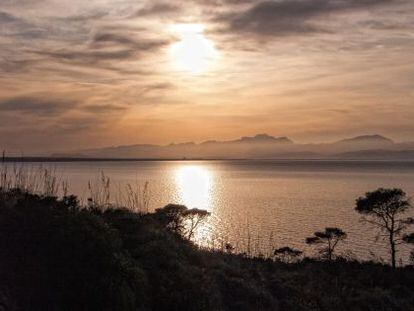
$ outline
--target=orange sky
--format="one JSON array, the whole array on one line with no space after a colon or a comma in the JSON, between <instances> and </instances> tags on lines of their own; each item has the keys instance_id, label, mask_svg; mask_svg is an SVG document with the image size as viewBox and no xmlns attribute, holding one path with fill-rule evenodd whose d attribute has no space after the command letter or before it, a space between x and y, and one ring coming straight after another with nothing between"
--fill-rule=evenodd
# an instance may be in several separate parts
<instances>
[{"instance_id":1,"label":"orange sky","mask_svg":"<svg viewBox=\"0 0 414 311\"><path fill-rule=\"evenodd\" d=\"M0 5L0 148L28 153L70 150L103 146L143 143L163 143L233 138L260 133L289 137L298 142L325 141L366 133L379 133L400 140L412 140L414 129L414 20L414 2L401 0L281 0L277 1L227 0L167 1L91 0L1 0Z\"/></svg>"}]
</instances>

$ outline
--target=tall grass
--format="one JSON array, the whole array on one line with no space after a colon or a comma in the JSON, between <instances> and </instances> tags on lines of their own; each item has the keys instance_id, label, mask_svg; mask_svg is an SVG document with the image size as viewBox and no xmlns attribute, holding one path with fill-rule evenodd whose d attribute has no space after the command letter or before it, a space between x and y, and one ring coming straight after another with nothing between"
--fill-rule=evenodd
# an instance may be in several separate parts
<instances>
[{"instance_id":1,"label":"tall grass","mask_svg":"<svg viewBox=\"0 0 414 311\"><path fill-rule=\"evenodd\" d=\"M4 158L0 163L0 191L8 191L14 189L19 189L23 191L44 196L63 197L70 195L69 190L70 186L68 181L58 175L55 168L45 167L41 165L36 166L22 163L5 163ZM130 183L122 186L118 183L116 191L112 188L117 185L112 183L110 178L101 171L100 178L93 180L89 180L85 186L87 189L87 198L80 198L81 202L87 202L86 207L91 207L98 208L103 210L114 207L126 208L138 213L149 213L150 199L149 183L145 182L142 186L138 182L134 184Z\"/></svg>"},{"instance_id":2,"label":"tall grass","mask_svg":"<svg viewBox=\"0 0 414 311\"><path fill-rule=\"evenodd\" d=\"M49 196L57 196L59 191L59 187L63 185L59 179L57 178L55 170L41 166L35 167L15 163L11 166L2 161L0 165L0 189L3 191L7 191L13 189L20 189L27 192ZM67 193L67 185L65 185Z\"/></svg>"},{"instance_id":3,"label":"tall grass","mask_svg":"<svg viewBox=\"0 0 414 311\"><path fill-rule=\"evenodd\" d=\"M126 196L124 201L127 208L133 211L143 213L149 213L150 199L149 182L145 182L143 186L139 185L132 186L129 182L126 187Z\"/></svg>"},{"instance_id":4,"label":"tall grass","mask_svg":"<svg viewBox=\"0 0 414 311\"><path fill-rule=\"evenodd\" d=\"M138 182L134 184L128 182L125 186L117 185L112 183L110 177L106 176L102 171L100 177L94 181L88 181L88 205L96 208L105 209L115 207L123 207L140 214L149 213L150 199L149 183L145 181L144 185L140 185ZM118 187L114 192L112 191L113 187Z\"/></svg>"}]
</instances>

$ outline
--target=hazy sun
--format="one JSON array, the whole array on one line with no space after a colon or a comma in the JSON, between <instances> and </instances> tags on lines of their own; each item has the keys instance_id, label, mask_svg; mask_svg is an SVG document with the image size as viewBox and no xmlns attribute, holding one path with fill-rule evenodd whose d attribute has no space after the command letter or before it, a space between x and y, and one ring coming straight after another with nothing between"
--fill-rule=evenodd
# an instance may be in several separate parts
<instances>
[{"instance_id":1,"label":"hazy sun","mask_svg":"<svg viewBox=\"0 0 414 311\"><path fill-rule=\"evenodd\" d=\"M171 46L171 53L174 63L178 70L183 70L192 74L200 74L207 71L217 57L217 52L212 41L208 39L204 36L204 27L200 24L177 24L172 27L172 31L178 36L180 40Z\"/></svg>"}]
</instances>

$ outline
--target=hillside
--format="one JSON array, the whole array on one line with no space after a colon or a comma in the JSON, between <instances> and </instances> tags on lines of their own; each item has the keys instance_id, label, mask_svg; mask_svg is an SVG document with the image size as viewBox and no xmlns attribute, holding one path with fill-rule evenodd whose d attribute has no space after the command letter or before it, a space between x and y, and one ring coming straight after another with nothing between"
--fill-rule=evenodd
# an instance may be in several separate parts
<instances>
[{"instance_id":1,"label":"hillside","mask_svg":"<svg viewBox=\"0 0 414 311\"><path fill-rule=\"evenodd\" d=\"M137 214L126 210L94 206L80 207L75 197L56 198L34 195L15 190L0 193L0 307L4 310L252 310L410 310L414 303L414 269L410 267L395 269L376 263L363 263L341 259L329 263L312 259L306 259L294 264L215 251L201 250L190 242L166 228L155 214Z\"/></svg>"}]
</instances>

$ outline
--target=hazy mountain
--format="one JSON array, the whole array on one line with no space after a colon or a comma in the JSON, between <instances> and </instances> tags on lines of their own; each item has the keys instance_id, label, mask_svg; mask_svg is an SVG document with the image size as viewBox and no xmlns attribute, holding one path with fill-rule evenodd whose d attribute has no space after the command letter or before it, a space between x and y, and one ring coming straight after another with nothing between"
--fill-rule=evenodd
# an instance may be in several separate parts
<instances>
[{"instance_id":1,"label":"hazy mountain","mask_svg":"<svg viewBox=\"0 0 414 311\"><path fill-rule=\"evenodd\" d=\"M385 149L392 148L395 143L390 139L380 135L362 135L364 136L359 136L352 138L345 139L337 142L333 144L340 148L348 148L362 150L381 149Z\"/></svg>"},{"instance_id":2,"label":"hazy mountain","mask_svg":"<svg viewBox=\"0 0 414 311\"><path fill-rule=\"evenodd\" d=\"M337 144L353 144L357 143L370 144L394 144L394 141L390 139L380 135L375 134L377 135L365 135L359 136L352 138L344 139L337 142Z\"/></svg>"},{"instance_id":3,"label":"hazy mountain","mask_svg":"<svg viewBox=\"0 0 414 311\"><path fill-rule=\"evenodd\" d=\"M286 137L275 137L265 134L259 134L252 137L243 137L237 140L223 141L208 141L198 144L191 142L181 143L177 144L173 143L168 145L138 145L120 146L96 149L83 150L76 152L91 157L118 158L235 158L262 157L275 150L279 152L284 151L289 151L288 146L292 146L294 143Z\"/></svg>"},{"instance_id":4,"label":"hazy mountain","mask_svg":"<svg viewBox=\"0 0 414 311\"><path fill-rule=\"evenodd\" d=\"M286 137L275 137L265 134L257 134L256 136L252 137L243 137L239 140L237 140L232 142L241 143L284 143L291 144L294 142L293 141Z\"/></svg>"},{"instance_id":5,"label":"hazy mountain","mask_svg":"<svg viewBox=\"0 0 414 311\"><path fill-rule=\"evenodd\" d=\"M299 144L286 137L275 137L264 133L249 137L242 137L236 140L222 141L211 140L200 143L189 142L183 143L164 145L138 144L77 151L73 154L81 154L86 157L107 158L158 158L163 159L202 158L206 159L253 158L288 158L301 159L324 158L358 158L388 159L392 158L405 159L414 159L413 149L413 143L397 143L386 137L379 135L365 135L341 140L333 143L313 144Z\"/></svg>"},{"instance_id":6,"label":"hazy mountain","mask_svg":"<svg viewBox=\"0 0 414 311\"><path fill-rule=\"evenodd\" d=\"M414 150L360 150L362 151L357 151L338 154L335 157L342 159L377 160L414 160Z\"/></svg>"}]
</instances>

